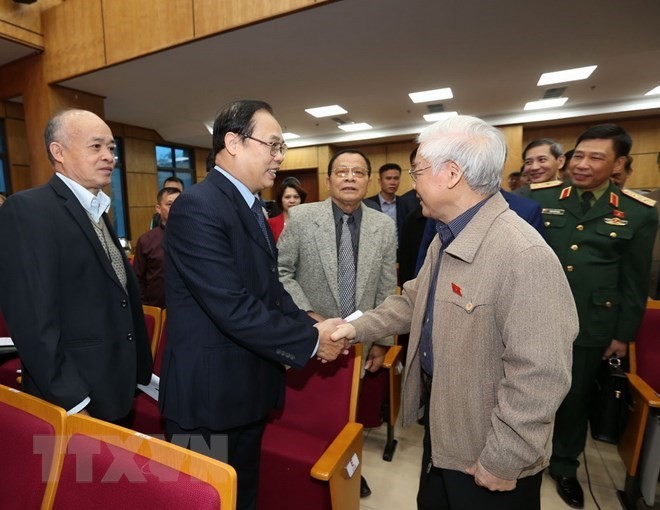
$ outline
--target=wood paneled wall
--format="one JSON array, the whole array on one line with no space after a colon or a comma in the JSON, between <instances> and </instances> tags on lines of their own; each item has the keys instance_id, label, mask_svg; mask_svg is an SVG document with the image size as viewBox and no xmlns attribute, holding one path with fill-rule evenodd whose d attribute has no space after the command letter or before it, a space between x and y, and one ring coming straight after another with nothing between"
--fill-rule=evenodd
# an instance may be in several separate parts
<instances>
[{"instance_id":1,"label":"wood paneled wall","mask_svg":"<svg viewBox=\"0 0 660 510\"><path fill-rule=\"evenodd\" d=\"M33 4L21 4L17 3L13 0L0 0L0 34L4 37L35 48L43 50L44 46L44 40L41 21L41 12L51 8L63 2L63 0L42 0Z\"/></svg>"},{"instance_id":2,"label":"wood paneled wall","mask_svg":"<svg viewBox=\"0 0 660 510\"><path fill-rule=\"evenodd\" d=\"M332 0L199 0L67 0L43 12L42 20L45 45L48 49L44 59L47 82L56 82L198 39L277 16L322 4Z\"/></svg>"}]
</instances>

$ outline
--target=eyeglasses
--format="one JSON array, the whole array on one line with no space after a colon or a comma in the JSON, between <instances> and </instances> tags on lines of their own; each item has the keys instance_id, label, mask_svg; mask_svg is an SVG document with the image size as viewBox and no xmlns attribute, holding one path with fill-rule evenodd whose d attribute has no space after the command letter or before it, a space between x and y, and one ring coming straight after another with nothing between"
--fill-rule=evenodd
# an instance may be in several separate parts
<instances>
[{"instance_id":1,"label":"eyeglasses","mask_svg":"<svg viewBox=\"0 0 660 510\"><path fill-rule=\"evenodd\" d=\"M248 135L243 135L244 138L248 138L269 147L271 156L276 157L278 153L284 156L288 150L288 146L284 143L278 142L266 142Z\"/></svg>"},{"instance_id":2,"label":"eyeglasses","mask_svg":"<svg viewBox=\"0 0 660 510\"><path fill-rule=\"evenodd\" d=\"M368 177L369 173L368 169L363 167L358 166L354 167L340 166L333 169L332 173L336 176L343 179L349 176L349 172L355 179L362 179Z\"/></svg>"},{"instance_id":3,"label":"eyeglasses","mask_svg":"<svg viewBox=\"0 0 660 510\"><path fill-rule=\"evenodd\" d=\"M413 182L416 182L418 178L418 175L425 170L426 170L432 166L433 165L429 165L429 166L422 168L410 168L409 170L409 174Z\"/></svg>"}]
</instances>

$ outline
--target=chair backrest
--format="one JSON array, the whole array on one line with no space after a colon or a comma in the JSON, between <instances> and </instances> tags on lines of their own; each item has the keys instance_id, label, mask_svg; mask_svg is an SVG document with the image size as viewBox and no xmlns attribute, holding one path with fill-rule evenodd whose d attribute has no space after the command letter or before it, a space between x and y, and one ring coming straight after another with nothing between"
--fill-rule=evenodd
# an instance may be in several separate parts
<instances>
[{"instance_id":1,"label":"chair backrest","mask_svg":"<svg viewBox=\"0 0 660 510\"><path fill-rule=\"evenodd\" d=\"M165 349L166 343L166 332L167 328L166 326L167 312L165 308L162 313L160 332L160 337L158 343L157 348L154 354L153 373L159 376L161 370L163 355Z\"/></svg>"},{"instance_id":2,"label":"chair backrest","mask_svg":"<svg viewBox=\"0 0 660 510\"><path fill-rule=\"evenodd\" d=\"M9 331L6 324L4 317L1 310L0 311L0 337L10 337Z\"/></svg>"},{"instance_id":3,"label":"chair backrest","mask_svg":"<svg viewBox=\"0 0 660 510\"><path fill-rule=\"evenodd\" d=\"M14 509L41 508L48 508L52 500L55 485L54 481L58 473L62 453L66 412L63 409L15 389L0 385L0 465L0 508L5 510Z\"/></svg>"},{"instance_id":4,"label":"chair backrest","mask_svg":"<svg viewBox=\"0 0 660 510\"><path fill-rule=\"evenodd\" d=\"M356 415L360 376L362 345L356 344L350 351L349 355L341 355L336 361L329 363L322 363L315 358L311 359L302 370L288 370L286 374L286 391L284 408L272 414L270 421L292 429L311 432L320 437L327 437L332 441L348 421L355 421Z\"/></svg>"},{"instance_id":5,"label":"chair backrest","mask_svg":"<svg viewBox=\"0 0 660 510\"><path fill-rule=\"evenodd\" d=\"M162 320L162 309L158 307L147 305L143 305L143 310L146 328L150 342L152 357L155 355L160 337L161 324Z\"/></svg>"},{"instance_id":6,"label":"chair backrest","mask_svg":"<svg viewBox=\"0 0 660 510\"><path fill-rule=\"evenodd\" d=\"M636 369L636 373L656 392L660 392L660 343L658 339L660 335L660 301L649 299L647 305L640 327L635 338L634 355Z\"/></svg>"},{"instance_id":7,"label":"chair backrest","mask_svg":"<svg viewBox=\"0 0 660 510\"><path fill-rule=\"evenodd\" d=\"M232 467L219 461L166 442L90 417L76 415L67 418L66 427L68 440L66 452L56 489L53 508L71 510L94 508L100 510L115 510L119 508L139 508L143 510L169 508L193 508L197 510L234 510L236 506L237 476Z\"/></svg>"}]
</instances>

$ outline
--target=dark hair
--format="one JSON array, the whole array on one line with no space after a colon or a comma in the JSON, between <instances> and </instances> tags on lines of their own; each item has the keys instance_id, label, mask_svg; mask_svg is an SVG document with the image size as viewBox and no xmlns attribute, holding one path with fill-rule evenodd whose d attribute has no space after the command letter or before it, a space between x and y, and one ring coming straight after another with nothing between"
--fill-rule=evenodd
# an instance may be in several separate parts
<instances>
[{"instance_id":1,"label":"dark hair","mask_svg":"<svg viewBox=\"0 0 660 510\"><path fill-rule=\"evenodd\" d=\"M268 103L258 100L240 100L228 104L218 113L214 122L212 143L214 155L225 148L225 135L230 132L239 134L244 137L251 136L254 130L254 123L253 118L255 113L260 110L264 110L273 115L272 107Z\"/></svg>"},{"instance_id":2,"label":"dark hair","mask_svg":"<svg viewBox=\"0 0 660 510\"><path fill-rule=\"evenodd\" d=\"M298 179L294 177L287 177L281 182L276 198L276 202L280 209L284 210L282 203L283 196L287 188L292 188L296 190L300 197L301 203L305 202L307 196L307 192L303 189Z\"/></svg>"},{"instance_id":3,"label":"dark hair","mask_svg":"<svg viewBox=\"0 0 660 510\"><path fill-rule=\"evenodd\" d=\"M178 177L174 176L168 176L164 181L164 189L168 188L168 186L166 186L166 183L171 182L175 182L181 185L182 189L186 189L185 188L183 180Z\"/></svg>"},{"instance_id":4,"label":"dark hair","mask_svg":"<svg viewBox=\"0 0 660 510\"><path fill-rule=\"evenodd\" d=\"M507 179L509 179L513 177L518 177L519 179L522 175L523 174L519 171L515 171L508 174Z\"/></svg>"},{"instance_id":5,"label":"dark hair","mask_svg":"<svg viewBox=\"0 0 660 510\"><path fill-rule=\"evenodd\" d=\"M340 156L344 154L357 154L361 156L365 160L367 165L368 174L370 177L371 171L371 165L370 161L364 153L356 149L343 149L336 153L330 160L328 164L328 176L330 176L332 171L332 167L336 159Z\"/></svg>"},{"instance_id":6,"label":"dark hair","mask_svg":"<svg viewBox=\"0 0 660 510\"><path fill-rule=\"evenodd\" d=\"M180 194L181 192L182 191L177 188L173 187L165 187L160 190L159 191L157 195L157 203L160 203L161 199L166 195L168 196L174 194Z\"/></svg>"},{"instance_id":7,"label":"dark hair","mask_svg":"<svg viewBox=\"0 0 660 510\"><path fill-rule=\"evenodd\" d=\"M576 146L584 140L601 139L611 139L616 158L628 155L632 146L632 139L630 136L624 129L617 125L613 124L600 124L589 128L577 138Z\"/></svg>"},{"instance_id":8,"label":"dark hair","mask_svg":"<svg viewBox=\"0 0 660 510\"><path fill-rule=\"evenodd\" d=\"M61 131L63 118L74 111L85 111L73 108L65 108L53 114L47 122L44 133L44 139L48 158L51 164L55 165L55 160L50 151L50 144L54 142L62 142L62 138L66 136Z\"/></svg>"},{"instance_id":9,"label":"dark hair","mask_svg":"<svg viewBox=\"0 0 660 510\"><path fill-rule=\"evenodd\" d=\"M563 155L563 148L561 144L557 141L553 139L547 138L543 138L532 141L528 144L523 151L522 155L522 159L524 160L528 151L536 147L545 146L550 146L550 152L554 158L558 158Z\"/></svg>"},{"instance_id":10,"label":"dark hair","mask_svg":"<svg viewBox=\"0 0 660 510\"><path fill-rule=\"evenodd\" d=\"M395 163L386 163L379 168L379 176L382 176L383 173L389 170L397 170L400 174L402 171L401 166Z\"/></svg>"},{"instance_id":11,"label":"dark hair","mask_svg":"<svg viewBox=\"0 0 660 510\"><path fill-rule=\"evenodd\" d=\"M211 170L215 167L215 156L216 154L212 151L210 151L206 159L206 169L208 173Z\"/></svg>"},{"instance_id":12,"label":"dark hair","mask_svg":"<svg viewBox=\"0 0 660 510\"><path fill-rule=\"evenodd\" d=\"M632 171L633 156L628 155L626 159L626 163L625 164L624 169L627 173L631 173Z\"/></svg>"},{"instance_id":13,"label":"dark hair","mask_svg":"<svg viewBox=\"0 0 660 510\"><path fill-rule=\"evenodd\" d=\"M419 146L416 146L411 152L409 156L409 158L411 166L414 164L415 159Z\"/></svg>"}]
</instances>

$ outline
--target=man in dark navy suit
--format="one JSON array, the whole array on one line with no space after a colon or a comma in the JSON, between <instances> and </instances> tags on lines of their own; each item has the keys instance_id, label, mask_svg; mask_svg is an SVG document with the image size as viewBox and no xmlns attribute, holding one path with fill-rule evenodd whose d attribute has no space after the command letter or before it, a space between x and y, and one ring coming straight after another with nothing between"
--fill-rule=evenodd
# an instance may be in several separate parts
<instances>
[{"instance_id":1,"label":"man in dark navy suit","mask_svg":"<svg viewBox=\"0 0 660 510\"><path fill-rule=\"evenodd\" d=\"M182 437L188 437L192 448L217 457L233 466L238 473L238 509L254 509L258 484L260 445L266 419L271 409L283 404L285 367L302 368L314 354L328 361L336 358L341 349L328 339L338 321L328 321L318 324L296 306L279 281L276 246L256 194L273 184L286 150L281 129L268 104L260 101L238 101L228 105L219 113L214 123L213 144L215 163L205 180L182 193L173 205L168 221L165 240L165 274L168 309L167 342L164 354L160 392L160 407L166 419L166 432L169 439L180 442ZM220 437L227 439L227 452L215 452L214 440Z\"/></svg>"},{"instance_id":2,"label":"man in dark navy suit","mask_svg":"<svg viewBox=\"0 0 660 510\"><path fill-rule=\"evenodd\" d=\"M80 413L115 422L122 420L131 410L137 383L148 384L152 369L151 356L137 282L106 213L111 200L101 189L110 184L114 163L115 140L108 125L92 112L74 109L58 112L50 118L45 131L46 149L55 173L46 184L11 196L0 211L0 305L22 361L23 390L63 408L70 414Z\"/></svg>"}]
</instances>

